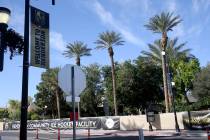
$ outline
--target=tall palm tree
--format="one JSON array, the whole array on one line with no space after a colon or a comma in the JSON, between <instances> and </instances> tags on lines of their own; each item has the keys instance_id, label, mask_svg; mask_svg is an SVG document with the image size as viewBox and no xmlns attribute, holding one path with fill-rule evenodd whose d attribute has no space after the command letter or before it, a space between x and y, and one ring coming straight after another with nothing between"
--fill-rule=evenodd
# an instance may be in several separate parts
<instances>
[{"instance_id":1,"label":"tall palm tree","mask_svg":"<svg viewBox=\"0 0 210 140\"><path fill-rule=\"evenodd\" d=\"M166 48L166 54L168 54L166 59L167 71L168 74L167 75L168 83L170 83L170 69L172 73L176 71L176 67L179 61L180 60L187 61L195 57L191 54L190 53L191 49L184 49L184 47L186 43L177 44L178 40L178 38L174 38L176 39L170 40L168 42ZM150 51L144 51L140 52L144 55L142 57L145 59L152 61L156 64L159 65L161 65L162 57L162 53L161 55L162 49L161 40L157 40L152 44L148 44L149 50ZM168 93L170 93L172 92L170 84L168 84ZM171 98L169 98L169 103L171 103Z\"/></svg>"},{"instance_id":2,"label":"tall palm tree","mask_svg":"<svg viewBox=\"0 0 210 140\"><path fill-rule=\"evenodd\" d=\"M115 70L114 57L113 59L114 53L113 48L114 46L118 46L123 45L124 41L123 41L121 36L120 34L113 31L105 31L107 32L103 32L99 34L98 38L95 43L97 44L97 49L108 49L108 52L111 60L112 70L112 79L113 93L114 103L115 115L116 117L118 113L117 109L116 94L116 85Z\"/></svg>"},{"instance_id":3,"label":"tall palm tree","mask_svg":"<svg viewBox=\"0 0 210 140\"><path fill-rule=\"evenodd\" d=\"M87 48L87 44L84 43L80 41L76 41L72 43L69 43L69 46L68 44L66 48L68 49L62 54L65 56L69 58L71 58L75 57L76 59L76 65L80 66L81 62L80 64L81 57L86 56L91 56L90 51L92 50L89 48ZM80 110L79 101L78 104L78 115L80 118Z\"/></svg>"},{"instance_id":4,"label":"tall palm tree","mask_svg":"<svg viewBox=\"0 0 210 140\"><path fill-rule=\"evenodd\" d=\"M166 63L166 54L165 52L168 39L167 34L168 31L172 31L172 29L182 21L180 18L180 16L173 16L173 13L167 13L163 12L159 15L155 15L154 17L150 18L149 23L144 26L149 30L153 31L155 33L161 33L162 35L161 43L162 51L162 67L163 73L164 91L165 98L166 112L170 111L169 110L169 97L167 89L168 89L167 84L167 80Z\"/></svg>"},{"instance_id":5,"label":"tall palm tree","mask_svg":"<svg viewBox=\"0 0 210 140\"><path fill-rule=\"evenodd\" d=\"M89 48L87 48L87 44L82 43L84 42L78 41L74 41L76 42L70 43L68 44L66 48L68 49L64 51L63 55L69 58L76 58L76 65L80 66L80 58L83 56L88 56L92 55L90 53L91 49Z\"/></svg>"}]
</instances>

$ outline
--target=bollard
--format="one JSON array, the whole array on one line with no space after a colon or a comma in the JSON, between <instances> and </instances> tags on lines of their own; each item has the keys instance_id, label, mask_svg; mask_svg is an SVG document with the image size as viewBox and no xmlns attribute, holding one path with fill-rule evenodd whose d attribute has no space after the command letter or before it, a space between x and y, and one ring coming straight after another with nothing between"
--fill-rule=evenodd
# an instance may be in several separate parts
<instances>
[{"instance_id":1,"label":"bollard","mask_svg":"<svg viewBox=\"0 0 210 140\"><path fill-rule=\"evenodd\" d=\"M58 128L58 140L60 140L60 128Z\"/></svg>"},{"instance_id":2,"label":"bollard","mask_svg":"<svg viewBox=\"0 0 210 140\"><path fill-rule=\"evenodd\" d=\"M141 129L143 128L139 129L139 140L144 140L143 129Z\"/></svg>"},{"instance_id":3,"label":"bollard","mask_svg":"<svg viewBox=\"0 0 210 140\"><path fill-rule=\"evenodd\" d=\"M90 128L88 128L88 140L90 139Z\"/></svg>"},{"instance_id":4,"label":"bollard","mask_svg":"<svg viewBox=\"0 0 210 140\"><path fill-rule=\"evenodd\" d=\"M39 139L38 133L38 129L37 127L36 134L36 139ZM1 140L1 139L0 138L0 140Z\"/></svg>"}]
</instances>

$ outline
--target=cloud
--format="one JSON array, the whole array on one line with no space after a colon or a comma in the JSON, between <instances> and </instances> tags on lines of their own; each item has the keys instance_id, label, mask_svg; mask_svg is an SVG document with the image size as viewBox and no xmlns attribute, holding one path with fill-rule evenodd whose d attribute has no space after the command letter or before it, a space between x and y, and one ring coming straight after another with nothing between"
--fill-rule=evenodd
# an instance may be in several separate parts
<instances>
[{"instance_id":1,"label":"cloud","mask_svg":"<svg viewBox=\"0 0 210 140\"><path fill-rule=\"evenodd\" d=\"M207 10L210 6L210 1L208 0L192 0L192 8L195 13L198 13L199 11L203 11Z\"/></svg>"},{"instance_id":2,"label":"cloud","mask_svg":"<svg viewBox=\"0 0 210 140\"><path fill-rule=\"evenodd\" d=\"M128 42L132 43L139 46L145 46L144 40L143 42L139 37L138 39L133 33L128 30L128 27L127 27L123 25L117 20L116 20L110 12L106 10L105 9L98 1L94 1L93 6L94 10L103 23L110 26L120 32Z\"/></svg>"},{"instance_id":3,"label":"cloud","mask_svg":"<svg viewBox=\"0 0 210 140\"><path fill-rule=\"evenodd\" d=\"M18 32L22 34L24 33L24 14L19 12L14 12L14 14L12 14L10 24L11 28L12 28Z\"/></svg>"},{"instance_id":4,"label":"cloud","mask_svg":"<svg viewBox=\"0 0 210 140\"><path fill-rule=\"evenodd\" d=\"M181 22L180 24L175 27L174 28L173 33L176 37L177 36L181 37L185 35L185 29L183 24Z\"/></svg>"},{"instance_id":5,"label":"cloud","mask_svg":"<svg viewBox=\"0 0 210 140\"><path fill-rule=\"evenodd\" d=\"M168 11L172 12L176 12L177 10L177 5L175 1L173 0L169 0L167 4L168 10Z\"/></svg>"},{"instance_id":6,"label":"cloud","mask_svg":"<svg viewBox=\"0 0 210 140\"><path fill-rule=\"evenodd\" d=\"M60 33L55 31L51 31L50 34L50 46L58 51L63 52L65 49L66 44L67 44L65 40L63 39L63 35Z\"/></svg>"}]
</instances>

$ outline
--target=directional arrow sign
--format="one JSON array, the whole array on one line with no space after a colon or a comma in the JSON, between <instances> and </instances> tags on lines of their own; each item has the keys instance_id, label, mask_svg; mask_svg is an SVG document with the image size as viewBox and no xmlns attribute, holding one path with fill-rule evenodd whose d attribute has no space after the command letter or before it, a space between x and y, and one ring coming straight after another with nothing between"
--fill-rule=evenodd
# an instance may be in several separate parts
<instances>
[{"instance_id":1,"label":"directional arrow sign","mask_svg":"<svg viewBox=\"0 0 210 140\"><path fill-rule=\"evenodd\" d=\"M71 93L72 89L72 82L71 75L72 73L71 68L74 67L74 83L75 81L74 86L75 96L77 96L77 98L86 87L86 76L85 74L79 66L76 66L68 64L66 65L59 71L58 76L58 84L61 89L68 95L69 95L73 94Z\"/></svg>"}]
</instances>

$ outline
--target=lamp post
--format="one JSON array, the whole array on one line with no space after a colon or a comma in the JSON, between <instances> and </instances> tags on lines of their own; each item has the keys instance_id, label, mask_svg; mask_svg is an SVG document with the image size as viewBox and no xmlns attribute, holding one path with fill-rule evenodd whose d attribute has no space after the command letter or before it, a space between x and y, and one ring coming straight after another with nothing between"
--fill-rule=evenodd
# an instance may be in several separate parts
<instances>
[{"instance_id":1,"label":"lamp post","mask_svg":"<svg viewBox=\"0 0 210 140\"><path fill-rule=\"evenodd\" d=\"M24 43L23 60L23 65L22 82L22 88L21 105L21 112L20 129L20 140L27 140L27 117L28 99L28 85L29 67L29 22L30 4L30 0L25 0L25 12L24 29ZM55 0L52 0L52 4L54 5L55 4Z\"/></svg>"},{"instance_id":2,"label":"lamp post","mask_svg":"<svg viewBox=\"0 0 210 140\"><path fill-rule=\"evenodd\" d=\"M9 9L4 7L0 7L0 72L3 71L4 59L4 50L6 49L5 34L7 30L8 24L10 17L10 13L11 13Z\"/></svg>"},{"instance_id":3,"label":"lamp post","mask_svg":"<svg viewBox=\"0 0 210 140\"><path fill-rule=\"evenodd\" d=\"M175 104L175 93L176 95L175 91L176 93L175 86L175 82L171 82L172 88L172 95L173 101L172 99L173 104L172 102L173 106L174 114L175 120L175 124L176 132L180 132L179 125L177 119L176 111Z\"/></svg>"}]
</instances>

